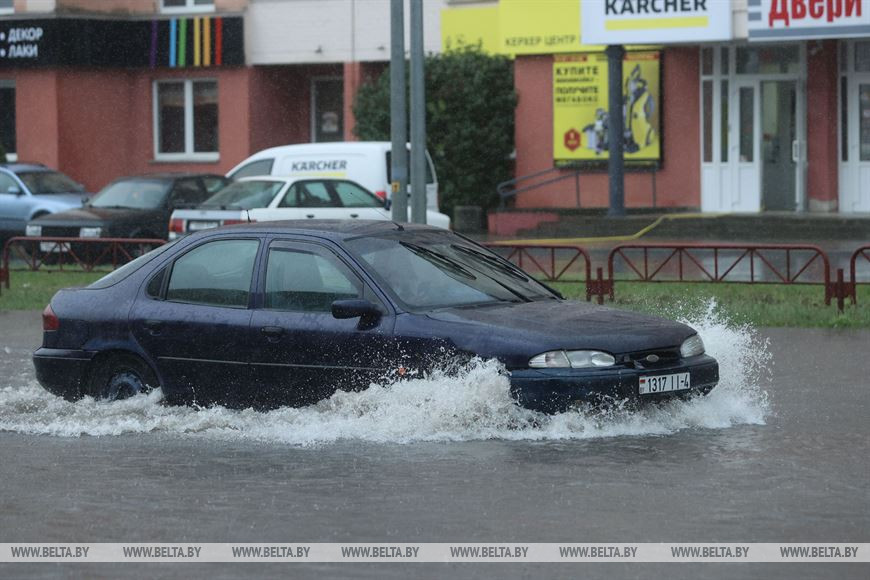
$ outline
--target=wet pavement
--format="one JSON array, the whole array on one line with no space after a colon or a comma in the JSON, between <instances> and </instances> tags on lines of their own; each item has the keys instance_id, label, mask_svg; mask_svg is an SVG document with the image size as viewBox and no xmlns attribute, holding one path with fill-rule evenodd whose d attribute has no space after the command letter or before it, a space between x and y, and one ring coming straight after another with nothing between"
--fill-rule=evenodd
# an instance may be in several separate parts
<instances>
[{"instance_id":1,"label":"wet pavement","mask_svg":"<svg viewBox=\"0 0 870 580\"><path fill-rule=\"evenodd\" d=\"M484 364L460 379L429 378L401 388L378 387L312 408L259 413L221 409L168 408L159 403L159 394L107 405L86 400L72 405L46 394L35 383L28 355L40 340L39 313L0 313L0 542L699 542L867 542L870 538L870 402L867 355L870 332L803 329L735 329L720 321L695 321L711 352L722 364L723 383L709 398L647 411L606 416L560 416L529 422L528 414L505 407L505 385L495 369ZM125 573L157 577L192 576L235 577L242 574L368 577L578 577L641 577L664 574L674 577L868 577L867 565L679 564L524 565L472 564L141 565L0 565L0 575L110 577Z\"/></svg>"}]
</instances>

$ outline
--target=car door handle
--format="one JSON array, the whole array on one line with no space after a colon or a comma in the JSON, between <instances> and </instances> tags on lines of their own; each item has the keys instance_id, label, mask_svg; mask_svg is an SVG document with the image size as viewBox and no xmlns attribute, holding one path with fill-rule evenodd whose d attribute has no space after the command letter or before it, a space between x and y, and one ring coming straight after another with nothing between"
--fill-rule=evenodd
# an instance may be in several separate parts
<instances>
[{"instance_id":1,"label":"car door handle","mask_svg":"<svg viewBox=\"0 0 870 580\"><path fill-rule=\"evenodd\" d=\"M350 214L350 218L358 218L359 216L359 214Z\"/></svg>"},{"instance_id":2,"label":"car door handle","mask_svg":"<svg viewBox=\"0 0 870 580\"><path fill-rule=\"evenodd\" d=\"M266 336L269 341L272 342L279 340L283 333L283 328L275 326L263 326L260 330L262 334Z\"/></svg>"},{"instance_id":3,"label":"car door handle","mask_svg":"<svg viewBox=\"0 0 870 580\"><path fill-rule=\"evenodd\" d=\"M306 214L306 217L310 219L311 219L315 218L315 214Z\"/></svg>"},{"instance_id":4,"label":"car door handle","mask_svg":"<svg viewBox=\"0 0 870 580\"><path fill-rule=\"evenodd\" d=\"M158 335L162 332L163 324L160 320L145 320L144 325L147 331L152 335Z\"/></svg>"}]
</instances>

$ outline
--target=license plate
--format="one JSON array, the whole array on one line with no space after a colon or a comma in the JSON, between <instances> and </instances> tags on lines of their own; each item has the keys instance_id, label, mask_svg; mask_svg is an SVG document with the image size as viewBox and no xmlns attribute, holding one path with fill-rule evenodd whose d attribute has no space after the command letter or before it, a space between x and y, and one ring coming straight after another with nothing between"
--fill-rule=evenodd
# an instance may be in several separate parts
<instances>
[{"instance_id":1,"label":"license plate","mask_svg":"<svg viewBox=\"0 0 870 580\"><path fill-rule=\"evenodd\" d=\"M65 252L69 251L69 245L64 243L48 242L40 242L39 247L41 252L48 253L56 253Z\"/></svg>"},{"instance_id":2,"label":"license plate","mask_svg":"<svg viewBox=\"0 0 870 580\"><path fill-rule=\"evenodd\" d=\"M219 226L219 222L215 221L189 221L188 224L188 231L196 231L215 228Z\"/></svg>"},{"instance_id":3,"label":"license plate","mask_svg":"<svg viewBox=\"0 0 870 580\"><path fill-rule=\"evenodd\" d=\"M640 377L639 382L639 394L643 395L648 394L655 394L667 392L686 390L690 389L690 373L681 373L665 375Z\"/></svg>"}]
</instances>

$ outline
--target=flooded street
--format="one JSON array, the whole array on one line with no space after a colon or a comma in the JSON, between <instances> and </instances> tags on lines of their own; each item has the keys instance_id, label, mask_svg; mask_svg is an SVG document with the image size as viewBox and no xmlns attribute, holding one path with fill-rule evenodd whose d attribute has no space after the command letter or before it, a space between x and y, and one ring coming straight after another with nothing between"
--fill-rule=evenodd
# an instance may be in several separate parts
<instances>
[{"instance_id":1,"label":"flooded street","mask_svg":"<svg viewBox=\"0 0 870 580\"><path fill-rule=\"evenodd\" d=\"M159 393L106 405L87 400L72 404L44 392L35 381L29 355L40 340L38 313L0 313L0 542L364 542L861 542L870 539L870 365L867 355L870 333L801 329L735 329L718 320L692 320L721 366L722 383L709 397L636 412L616 411L606 415L563 414L551 418L515 408L508 397L507 382L494 364L481 363L459 378L430 377L356 393L342 393L314 407L267 412L165 407ZM459 569L464 576L577 576L578 565L300 565L294 568L258 563L259 573L278 575L297 572L373 577L439 577ZM866 576L866 565L670 565L670 576L775 577ZM584 575L625 577L652 573L637 563L583 566ZM244 571L239 566L189 565L173 569L230 577ZM55 565L21 565L10 569L17 574L57 574ZM170 567L139 565L151 575L170 574ZM109 575L114 565L93 566L89 572Z\"/></svg>"}]
</instances>

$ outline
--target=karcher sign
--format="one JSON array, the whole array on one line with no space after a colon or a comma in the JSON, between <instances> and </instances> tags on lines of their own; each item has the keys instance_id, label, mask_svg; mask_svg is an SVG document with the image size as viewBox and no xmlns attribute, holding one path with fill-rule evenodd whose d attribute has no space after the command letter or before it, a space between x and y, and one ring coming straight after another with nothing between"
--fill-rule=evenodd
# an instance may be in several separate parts
<instances>
[{"instance_id":1,"label":"karcher sign","mask_svg":"<svg viewBox=\"0 0 870 580\"><path fill-rule=\"evenodd\" d=\"M727 40L731 40L731 3L723 0L584 0L581 5L582 17L582 36L584 44L617 44L672 43Z\"/></svg>"}]
</instances>

